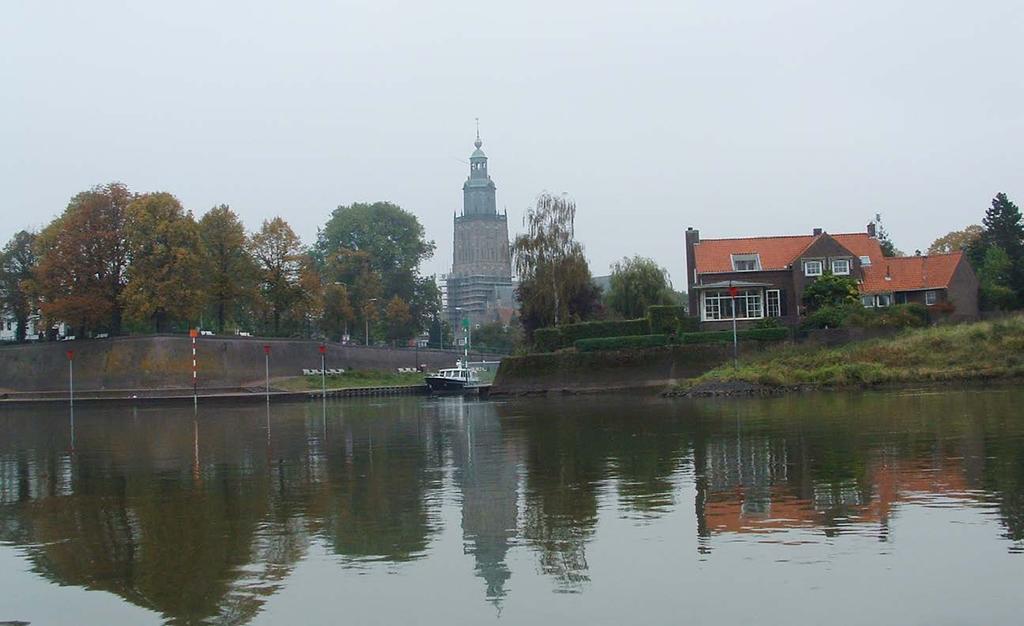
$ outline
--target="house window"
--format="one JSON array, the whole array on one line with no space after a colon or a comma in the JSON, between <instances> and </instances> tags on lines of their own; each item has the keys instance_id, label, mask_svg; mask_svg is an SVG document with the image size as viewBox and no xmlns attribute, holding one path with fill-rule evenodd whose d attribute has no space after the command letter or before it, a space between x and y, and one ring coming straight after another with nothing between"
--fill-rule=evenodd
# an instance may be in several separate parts
<instances>
[{"instance_id":1,"label":"house window","mask_svg":"<svg viewBox=\"0 0 1024 626\"><path fill-rule=\"evenodd\" d=\"M781 297L780 290L774 289L765 291L766 317L781 317Z\"/></svg>"},{"instance_id":2,"label":"house window","mask_svg":"<svg viewBox=\"0 0 1024 626\"><path fill-rule=\"evenodd\" d=\"M925 304L929 306L936 304L938 299L938 295L937 291L931 290L925 292Z\"/></svg>"},{"instance_id":3,"label":"house window","mask_svg":"<svg viewBox=\"0 0 1024 626\"><path fill-rule=\"evenodd\" d=\"M758 254L733 254L731 257L734 271L757 271L761 269Z\"/></svg>"},{"instance_id":4,"label":"house window","mask_svg":"<svg viewBox=\"0 0 1024 626\"><path fill-rule=\"evenodd\" d=\"M891 306L892 302L892 294L878 294L876 297L876 307L887 307Z\"/></svg>"},{"instance_id":5,"label":"house window","mask_svg":"<svg viewBox=\"0 0 1024 626\"><path fill-rule=\"evenodd\" d=\"M831 265L833 274L838 275L850 275L850 263L849 259L833 259Z\"/></svg>"},{"instance_id":6,"label":"house window","mask_svg":"<svg viewBox=\"0 0 1024 626\"><path fill-rule=\"evenodd\" d=\"M861 297L861 301L864 307L869 308L873 308L875 305L875 295L866 295Z\"/></svg>"},{"instance_id":7,"label":"house window","mask_svg":"<svg viewBox=\"0 0 1024 626\"><path fill-rule=\"evenodd\" d=\"M756 289L739 290L735 303L735 318L733 310L733 300L728 291L705 291L702 296L703 300L703 321L742 319L759 319L764 317L764 312L761 291Z\"/></svg>"},{"instance_id":8,"label":"house window","mask_svg":"<svg viewBox=\"0 0 1024 626\"><path fill-rule=\"evenodd\" d=\"M804 268L805 276L809 277L822 275L823 268L821 260L813 260L804 262Z\"/></svg>"},{"instance_id":9,"label":"house window","mask_svg":"<svg viewBox=\"0 0 1024 626\"><path fill-rule=\"evenodd\" d=\"M868 256L860 256L859 259L862 266L871 266L872 262L871 263L871 258Z\"/></svg>"}]
</instances>

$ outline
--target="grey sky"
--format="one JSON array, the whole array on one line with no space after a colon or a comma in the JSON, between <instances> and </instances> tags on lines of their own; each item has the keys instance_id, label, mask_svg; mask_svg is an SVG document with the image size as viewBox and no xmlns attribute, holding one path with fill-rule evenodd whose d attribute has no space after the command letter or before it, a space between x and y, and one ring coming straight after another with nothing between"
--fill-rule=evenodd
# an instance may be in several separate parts
<instances>
[{"instance_id":1,"label":"grey sky","mask_svg":"<svg viewBox=\"0 0 1024 626\"><path fill-rule=\"evenodd\" d=\"M514 235L538 191L568 192L578 203L577 231L597 275L623 255L650 255L669 269L678 288L685 285L682 232L690 224L709 237L808 232L817 225L834 232L860 230L877 211L902 249L925 248L936 236L976 221L998 190L1024 202L1024 51L1024 4L1017 0L880 2L756 1L404 2L47 2L6 0L0 29L0 239L24 227L38 228L63 209L72 194L96 184L120 179L135 191L170 190L198 215L217 203L229 203L251 228L280 213L308 243L336 204L388 199L417 214L439 249L424 271L445 272L451 261L452 213L460 207L475 117L480 116L485 151Z\"/></svg>"}]
</instances>

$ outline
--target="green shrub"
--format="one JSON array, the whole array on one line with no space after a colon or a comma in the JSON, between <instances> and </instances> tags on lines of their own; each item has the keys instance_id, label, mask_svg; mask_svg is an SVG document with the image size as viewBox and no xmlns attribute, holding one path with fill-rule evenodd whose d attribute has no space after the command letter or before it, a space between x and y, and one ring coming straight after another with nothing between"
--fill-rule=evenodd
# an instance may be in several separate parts
<instances>
[{"instance_id":1,"label":"green shrub","mask_svg":"<svg viewBox=\"0 0 1024 626\"><path fill-rule=\"evenodd\" d=\"M665 346L669 343L667 335L661 334L651 334L647 335L581 339L574 342L576 349L581 352L589 352L603 350L612 350L635 349Z\"/></svg>"},{"instance_id":2,"label":"green shrub","mask_svg":"<svg viewBox=\"0 0 1024 626\"><path fill-rule=\"evenodd\" d=\"M575 341L582 339L647 335L651 332L647 317L633 320L605 321L595 321L564 325L559 328L562 336L562 348L574 345Z\"/></svg>"},{"instance_id":3,"label":"green shrub","mask_svg":"<svg viewBox=\"0 0 1024 626\"><path fill-rule=\"evenodd\" d=\"M917 303L912 303L881 308L852 308L844 321L845 326L864 328L894 328L901 329L927 326L929 320L929 311L924 305Z\"/></svg>"},{"instance_id":4,"label":"green shrub","mask_svg":"<svg viewBox=\"0 0 1024 626\"><path fill-rule=\"evenodd\" d=\"M786 340L789 336L789 328L777 328L753 329L737 331L737 339L742 340L769 341L779 341ZM723 331L710 331L691 333L685 333L680 336L681 343L688 344L711 343L731 343L733 339L733 334L731 330Z\"/></svg>"},{"instance_id":5,"label":"green shrub","mask_svg":"<svg viewBox=\"0 0 1024 626\"><path fill-rule=\"evenodd\" d=\"M554 352L562 347L563 340L560 328L555 327L553 328L542 328L534 330L534 345L537 351L542 352Z\"/></svg>"},{"instance_id":6,"label":"green shrub","mask_svg":"<svg viewBox=\"0 0 1024 626\"><path fill-rule=\"evenodd\" d=\"M854 305L831 305L822 307L805 317L801 324L801 329L839 328L842 327L850 315L855 314L865 308L856 304Z\"/></svg>"},{"instance_id":7,"label":"green shrub","mask_svg":"<svg viewBox=\"0 0 1024 626\"><path fill-rule=\"evenodd\" d=\"M686 318L686 310L684 306L678 305L654 305L647 308L647 316L649 320L651 332L669 334L677 331L681 321Z\"/></svg>"}]
</instances>

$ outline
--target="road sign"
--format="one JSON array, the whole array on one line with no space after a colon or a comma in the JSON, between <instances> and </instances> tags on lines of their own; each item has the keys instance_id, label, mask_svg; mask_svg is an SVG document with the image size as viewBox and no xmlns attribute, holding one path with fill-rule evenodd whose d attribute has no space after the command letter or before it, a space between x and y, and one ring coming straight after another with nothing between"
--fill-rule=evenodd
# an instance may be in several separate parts
<instances>
[{"instance_id":1,"label":"road sign","mask_svg":"<svg viewBox=\"0 0 1024 626\"><path fill-rule=\"evenodd\" d=\"M739 292L738 288L734 286L730 286L729 289L729 293L732 298L733 298L737 297Z\"/></svg>"}]
</instances>

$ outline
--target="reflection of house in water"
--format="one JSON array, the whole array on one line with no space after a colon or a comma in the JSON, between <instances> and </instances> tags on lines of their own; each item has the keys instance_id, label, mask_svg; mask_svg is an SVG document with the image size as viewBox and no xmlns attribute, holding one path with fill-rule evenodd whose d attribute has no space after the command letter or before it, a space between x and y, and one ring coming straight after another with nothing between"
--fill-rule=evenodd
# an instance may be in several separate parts
<instances>
[{"instance_id":1,"label":"reflection of house in water","mask_svg":"<svg viewBox=\"0 0 1024 626\"><path fill-rule=\"evenodd\" d=\"M503 435L500 419L492 405L457 400L461 405L462 431L463 440L453 444L453 461L457 470L456 481L462 491L462 521L464 549L474 556L477 574L486 582L486 598L498 605L507 592L506 585L511 573L504 559L517 532L518 504L518 482L517 469L520 453L512 440Z\"/></svg>"},{"instance_id":2,"label":"reflection of house in water","mask_svg":"<svg viewBox=\"0 0 1024 626\"><path fill-rule=\"evenodd\" d=\"M862 480L849 479L831 482L814 478L806 466L798 463L787 463L787 452L783 442L749 439L741 441L717 441L706 444L706 476L707 492L699 497L698 517L709 533L767 532L798 528L822 528L827 535L838 534L844 527L876 525L882 530L878 537L885 540L889 520L895 505L915 499L942 496L973 499L975 495L969 492L961 464L947 459L933 459L930 466L922 467L907 460L882 456L869 464Z\"/></svg>"}]
</instances>

